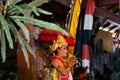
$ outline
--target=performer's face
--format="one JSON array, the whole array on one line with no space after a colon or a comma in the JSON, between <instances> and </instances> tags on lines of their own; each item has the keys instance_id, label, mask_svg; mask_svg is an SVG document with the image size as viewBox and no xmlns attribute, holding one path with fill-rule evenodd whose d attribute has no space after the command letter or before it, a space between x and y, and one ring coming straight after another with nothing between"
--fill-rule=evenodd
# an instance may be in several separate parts
<instances>
[{"instance_id":1,"label":"performer's face","mask_svg":"<svg viewBox=\"0 0 120 80\"><path fill-rule=\"evenodd\" d=\"M66 57L68 52L67 46L63 46L58 49L60 50L58 50L62 57Z\"/></svg>"}]
</instances>

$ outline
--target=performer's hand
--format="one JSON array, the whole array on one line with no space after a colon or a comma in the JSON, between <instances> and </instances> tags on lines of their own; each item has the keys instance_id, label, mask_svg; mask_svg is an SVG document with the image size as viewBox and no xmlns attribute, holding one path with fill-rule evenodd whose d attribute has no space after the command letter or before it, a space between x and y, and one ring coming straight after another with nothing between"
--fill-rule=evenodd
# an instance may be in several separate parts
<instances>
[{"instance_id":1,"label":"performer's hand","mask_svg":"<svg viewBox=\"0 0 120 80\"><path fill-rule=\"evenodd\" d=\"M68 66L72 67L73 66L76 64L76 57L74 56L70 58L68 62Z\"/></svg>"}]
</instances>

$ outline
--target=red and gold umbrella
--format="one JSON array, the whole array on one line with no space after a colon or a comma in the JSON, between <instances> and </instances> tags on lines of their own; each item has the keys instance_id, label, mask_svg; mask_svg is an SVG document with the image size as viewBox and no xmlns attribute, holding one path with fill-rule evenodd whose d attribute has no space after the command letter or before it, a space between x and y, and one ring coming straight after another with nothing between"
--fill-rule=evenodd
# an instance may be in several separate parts
<instances>
[{"instance_id":1,"label":"red and gold umbrella","mask_svg":"<svg viewBox=\"0 0 120 80\"><path fill-rule=\"evenodd\" d=\"M69 37L60 32L54 30L44 29L40 34L40 41L47 42L52 41L57 39L58 35L59 35L63 36L68 43L68 45L74 45L75 43L75 39L70 35Z\"/></svg>"}]
</instances>

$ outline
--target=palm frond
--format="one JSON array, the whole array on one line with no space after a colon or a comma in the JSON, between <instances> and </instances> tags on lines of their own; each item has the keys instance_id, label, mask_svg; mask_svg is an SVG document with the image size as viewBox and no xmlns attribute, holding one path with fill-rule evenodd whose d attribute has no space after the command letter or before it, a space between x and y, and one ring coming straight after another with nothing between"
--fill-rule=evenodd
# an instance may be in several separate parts
<instances>
[{"instance_id":1,"label":"palm frond","mask_svg":"<svg viewBox=\"0 0 120 80\"><path fill-rule=\"evenodd\" d=\"M8 6L7 9L7 13L10 13L10 15L17 15L21 12L14 6L16 5L12 6Z\"/></svg>"},{"instance_id":2,"label":"palm frond","mask_svg":"<svg viewBox=\"0 0 120 80\"><path fill-rule=\"evenodd\" d=\"M25 47L23 46L22 45L22 50L24 55L25 61L27 64L28 70L30 66L29 63L29 58Z\"/></svg>"},{"instance_id":3,"label":"palm frond","mask_svg":"<svg viewBox=\"0 0 120 80\"><path fill-rule=\"evenodd\" d=\"M30 5L38 7L36 6L40 6L45 3L47 3L51 0L34 0L34 1L29 3Z\"/></svg>"},{"instance_id":4,"label":"palm frond","mask_svg":"<svg viewBox=\"0 0 120 80\"><path fill-rule=\"evenodd\" d=\"M12 0L11 5L10 3L10 7L12 5L14 5L22 1L23 0Z\"/></svg>"},{"instance_id":5,"label":"palm frond","mask_svg":"<svg viewBox=\"0 0 120 80\"><path fill-rule=\"evenodd\" d=\"M41 15L38 13L48 14L46 15L51 15L53 14L40 8L35 7L38 6L36 4L36 2L39 6L43 4L44 3L48 2L50 0L36 0L30 3L31 4L26 4L16 5L14 5L22 0L18 0L16 1L12 1L15 3L10 4L12 5L7 7L7 12L11 14L11 15L16 14L20 14L21 12L24 16L25 14L25 13L29 11L29 12L33 12L34 13L38 16ZM36 6L34 6L35 4Z\"/></svg>"},{"instance_id":6,"label":"palm frond","mask_svg":"<svg viewBox=\"0 0 120 80\"><path fill-rule=\"evenodd\" d=\"M29 57L28 57L27 51L26 51L28 49L29 52L34 56L35 59L36 59L35 53L29 45L20 35L15 27L12 23L9 24L9 26L14 35L18 38L18 40L22 47L22 50L25 58L25 61L29 69ZM27 49L26 48L27 48ZM29 49L28 48L29 48Z\"/></svg>"},{"instance_id":7,"label":"palm frond","mask_svg":"<svg viewBox=\"0 0 120 80\"><path fill-rule=\"evenodd\" d=\"M39 26L39 27L53 30L57 30L57 31L61 32L67 36L69 35L68 32L63 29L59 26L55 24L48 22L36 19L23 16L9 16L13 19L18 19L16 20L27 22L34 25Z\"/></svg>"},{"instance_id":8,"label":"palm frond","mask_svg":"<svg viewBox=\"0 0 120 80\"><path fill-rule=\"evenodd\" d=\"M23 40L23 42L27 50L32 54L35 59L36 59L36 57L35 52L25 40Z\"/></svg>"},{"instance_id":9,"label":"palm frond","mask_svg":"<svg viewBox=\"0 0 120 80\"><path fill-rule=\"evenodd\" d=\"M21 29L22 30L25 37L28 43L30 40L29 35L30 37L29 31L24 25L23 23L17 20L14 20L16 23Z\"/></svg>"},{"instance_id":10,"label":"palm frond","mask_svg":"<svg viewBox=\"0 0 120 80\"><path fill-rule=\"evenodd\" d=\"M19 6L15 5L14 8L15 6L16 10L15 12L17 12L13 14L18 14L22 13L24 16L26 14L24 9ZM13 12L14 12L14 11L13 10Z\"/></svg>"},{"instance_id":11,"label":"palm frond","mask_svg":"<svg viewBox=\"0 0 120 80\"><path fill-rule=\"evenodd\" d=\"M19 7L21 7L21 9L23 9L24 12L28 12L29 11L29 12L32 12L35 13L37 16L41 15L39 13L42 13L47 15L52 15L52 13L51 12L46 11L40 8L37 8L38 7L32 6L33 5L23 4L23 5L19 5ZM38 12L40 12L38 13Z\"/></svg>"},{"instance_id":12,"label":"palm frond","mask_svg":"<svg viewBox=\"0 0 120 80\"><path fill-rule=\"evenodd\" d=\"M54 30L60 31L61 32L67 36L69 35L68 32L63 29L59 26L53 23L48 22L32 18L26 16L26 14L27 12L36 14L38 17L40 14L41 13L49 15L52 15L52 13L46 11L40 8L37 7L40 6L45 3L49 2L51 0L34 0L34 1L27 4L20 4L18 3L22 1L23 0L5 0L7 1L3 4L4 3L0 2L0 29L1 33L0 35L1 39L0 37L1 45L1 51L2 61L5 62L6 58L6 45L5 41L6 41L5 39L7 38L9 45L10 48L13 48L13 41L11 36L11 32L13 33L15 37L17 37L18 40L21 45L21 48L23 52L25 59L26 63L29 69L30 64L29 66L29 58L27 52L28 51L33 55L36 60L35 52L31 47L28 42L30 41L29 38L29 32L25 26L24 26L23 22L26 22L32 24L41 28L49 29ZM22 29L24 35L27 40L27 41L19 34L15 25L16 24L21 28L19 29ZM13 23L14 21L15 23Z\"/></svg>"},{"instance_id":13,"label":"palm frond","mask_svg":"<svg viewBox=\"0 0 120 80\"><path fill-rule=\"evenodd\" d=\"M9 43L9 46L12 50L13 48L13 42L9 29L8 24L4 18L4 17L0 11L0 20L2 27L3 25L3 30L5 30L5 32L7 39Z\"/></svg>"},{"instance_id":14,"label":"palm frond","mask_svg":"<svg viewBox=\"0 0 120 80\"><path fill-rule=\"evenodd\" d=\"M31 12L35 13L35 15L39 16L40 15L38 9L34 6L26 4L22 4L24 5L18 5L20 6L16 5L13 6L8 8L8 13L12 14L10 15L17 14L23 14L25 17L26 13L27 12Z\"/></svg>"},{"instance_id":15,"label":"palm frond","mask_svg":"<svg viewBox=\"0 0 120 80\"><path fill-rule=\"evenodd\" d=\"M1 27L1 35L2 33L1 38L1 52L2 62L5 62L6 60L6 48L5 43L6 45L5 40L4 30L2 26Z\"/></svg>"},{"instance_id":16,"label":"palm frond","mask_svg":"<svg viewBox=\"0 0 120 80\"><path fill-rule=\"evenodd\" d=\"M34 6L32 6L32 10L35 14L35 15L39 16L40 14L38 12L36 7Z\"/></svg>"},{"instance_id":17,"label":"palm frond","mask_svg":"<svg viewBox=\"0 0 120 80\"><path fill-rule=\"evenodd\" d=\"M41 13L48 15L52 15L53 13L47 11L40 8L37 8L37 10L40 14Z\"/></svg>"},{"instance_id":18,"label":"palm frond","mask_svg":"<svg viewBox=\"0 0 120 80\"><path fill-rule=\"evenodd\" d=\"M24 5L19 5L20 8L26 13L27 12L31 12L35 13L35 15L39 16L40 14L38 12L36 7L28 4L22 4Z\"/></svg>"}]
</instances>

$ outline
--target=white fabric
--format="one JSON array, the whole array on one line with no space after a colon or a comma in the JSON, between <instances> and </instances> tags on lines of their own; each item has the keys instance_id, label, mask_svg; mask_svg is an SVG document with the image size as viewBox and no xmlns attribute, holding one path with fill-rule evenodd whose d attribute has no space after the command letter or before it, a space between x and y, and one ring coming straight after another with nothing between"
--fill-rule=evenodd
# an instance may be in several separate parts
<instances>
[{"instance_id":1,"label":"white fabric","mask_svg":"<svg viewBox=\"0 0 120 80\"><path fill-rule=\"evenodd\" d=\"M82 61L82 66L84 67L88 66L89 69L90 67L90 60L84 59ZM89 74L89 70L88 68L88 72Z\"/></svg>"},{"instance_id":2,"label":"white fabric","mask_svg":"<svg viewBox=\"0 0 120 80\"><path fill-rule=\"evenodd\" d=\"M69 72L69 80L73 80L72 74L73 73Z\"/></svg>"},{"instance_id":3,"label":"white fabric","mask_svg":"<svg viewBox=\"0 0 120 80\"><path fill-rule=\"evenodd\" d=\"M89 14L87 14L85 15L84 26L84 30L92 30L93 22L93 16Z\"/></svg>"}]
</instances>

